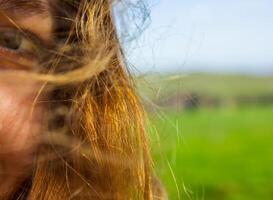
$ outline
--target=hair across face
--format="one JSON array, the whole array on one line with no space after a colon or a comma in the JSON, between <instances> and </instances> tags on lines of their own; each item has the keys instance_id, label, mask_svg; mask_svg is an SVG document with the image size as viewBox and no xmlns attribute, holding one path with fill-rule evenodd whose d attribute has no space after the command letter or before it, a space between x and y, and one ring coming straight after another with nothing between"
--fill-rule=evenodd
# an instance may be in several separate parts
<instances>
[{"instance_id":1,"label":"hair across face","mask_svg":"<svg viewBox=\"0 0 273 200\"><path fill-rule=\"evenodd\" d=\"M18 72L25 72L31 70L37 65L36 52L34 48L41 40L46 42L51 40L52 32L52 21L48 10L40 7L35 8L29 5L23 4L24 2L19 0L15 1L1 0L0 3L0 95L0 185L0 199L6 199L9 194L14 192L24 179L30 175L34 158L35 148L40 141L39 136L41 132L41 116L42 110L41 106L34 106L36 97L42 84L32 80L26 79L22 82L14 78L5 77L5 73L11 72L15 74ZM33 13L28 16L22 9Z\"/></svg>"},{"instance_id":2,"label":"hair across face","mask_svg":"<svg viewBox=\"0 0 273 200\"><path fill-rule=\"evenodd\" d=\"M130 76L125 68L120 46L112 20L111 2L107 0L75 0L45 1L31 0L40 5L43 12L37 13L33 12L28 16L21 17L13 16L14 11L9 12L9 22L16 22L20 34L33 43L33 47L28 43L26 51L36 52L29 63L18 57L16 61L18 66L33 65L33 68L20 68L15 70L5 70L6 77L16 77L21 80L27 80L32 83L31 92L36 91L33 96L29 95L26 107L37 120L29 121L27 127L21 127L21 129L36 137L35 151L27 152L28 155L34 155L31 159L31 166L24 177L25 183L18 187L18 191L12 195L13 199L36 200L49 199L53 200L70 199L141 199L146 200L153 199L152 179L148 146L146 139L144 117L142 107L136 93ZM1 2L10 3L14 5L13 9L25 7L31 10L33 5L27 0L7 1L0 1L0 8L9 8L1 6ZM38 40L28 34L22 34L27 31L38 36ZM8 107L14 111L19 111L18 107ZM38 129L32 133L38 120ZM10 58L7 66L13 65ZM18 141L18 132L14 140ZM19 137L22 142L24 137ZM4 97L4 103L8 103ZM15 101L20 99L16 96ZM4 73L0 73L2 78Z\"/></svg>"}]
</instances>

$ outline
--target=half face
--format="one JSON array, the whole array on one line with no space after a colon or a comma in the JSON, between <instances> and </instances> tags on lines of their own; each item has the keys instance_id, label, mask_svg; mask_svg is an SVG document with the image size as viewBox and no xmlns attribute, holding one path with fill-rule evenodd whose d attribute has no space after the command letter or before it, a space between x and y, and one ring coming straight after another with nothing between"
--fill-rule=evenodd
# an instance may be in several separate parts
<instances>
[{"instance_id":1,"label":"half face","mask_svg":"<svg viewBox=\"0 0 273 200\"><path fill-rule=\"evenodd\" d=\"M35 105L35 99L40 88L39 84L29 80L21 83L2 80L0 78L0 200L4 196L15 190L17 185L23 180L30 169L30 164L33 158L33 153L39 140L41 108ZM52 21L47 0L0 0L0 74L8 70L16 72L18 70L29 70L37 64L37 50L38 46L45 45L52 40Z\"/></svg>"}]
</instances>

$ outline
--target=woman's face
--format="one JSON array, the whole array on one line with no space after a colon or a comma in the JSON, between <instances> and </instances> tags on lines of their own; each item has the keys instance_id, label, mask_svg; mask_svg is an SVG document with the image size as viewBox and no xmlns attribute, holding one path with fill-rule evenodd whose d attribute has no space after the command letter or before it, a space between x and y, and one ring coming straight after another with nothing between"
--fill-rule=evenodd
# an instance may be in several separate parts
<instances>
[{"instance_id":1,"label":"woman's face","mask_svg":"<svg viewBox=\"0 0 273 200\"><path fill-rule=\"evenodd\" d=\"M42 112L40 107L34 105L34 101L40 87L38 83L28 80L21 82L0 79L0 198L16 189L16 186L23 180L30 169L30 163L32 162L34 150L39 138L39 124ZM47 0L0 0L0 74L8 71L29 70L37 65L37 56L35 50L36 43L44 44L48 43L52 38L52 21Z\"/></svg>"}]
</instances>

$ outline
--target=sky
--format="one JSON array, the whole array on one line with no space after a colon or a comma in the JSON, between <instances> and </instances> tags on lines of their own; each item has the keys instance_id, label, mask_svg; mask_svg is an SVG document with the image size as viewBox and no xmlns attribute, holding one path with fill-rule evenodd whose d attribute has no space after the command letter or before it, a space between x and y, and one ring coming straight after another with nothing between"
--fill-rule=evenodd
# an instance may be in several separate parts
<instances>
[{"instance_id":1,"label":"sky","mask_svg":"<svg viewBox=\"0 0 273 200\"><path fill-rule=\"evenodd\" d=\"M273 74L273 0L176 0L156 0L150 1L151 21L147 29L133 42L126 49L128 61L140 72L167 71L201 72L259 74L264 75Z\"/></svg>"}]
</instances>

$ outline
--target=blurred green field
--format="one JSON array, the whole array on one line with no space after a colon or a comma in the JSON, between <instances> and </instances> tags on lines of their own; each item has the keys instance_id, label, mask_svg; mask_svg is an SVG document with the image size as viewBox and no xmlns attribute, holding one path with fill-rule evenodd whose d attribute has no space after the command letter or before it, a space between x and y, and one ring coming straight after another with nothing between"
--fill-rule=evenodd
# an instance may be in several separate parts
<instances>
[{"instance_id":1,"label":"blurred green field","mask_svg":"<svg viewBox=\"0 0 273 200\"><path fill-rule=\"evenodd\" d=\"M149 117L151 118L150 131L152 135L151 139L153 155L157 172L166 187L171 200L180 199L197 199L220 200L273 200L273 194L273 106L269 107L256 107L240 109L204 109L192 112L188 112L176 113L172 112L164 113L154 113Z\"/></svg>"},{"instance_id":2,"label":"blurred green field","mask_svg":"<svg viewBox=\"0 0 273 200\"><path fill-rule=\"evenodd\" d=\"M162 74L164 75L156 74L150 74L148 75L139 76L137 82L141 94L150 99L155 100L163 96L172 95L177 92L190 93L197 93L203 95L213 96L222 98L227 99L233 98L239 96L252 96L265 95L272 94L273 88L273 76L262 77L256 76L252 76L216 74L215 75L209 74Z\"/></svg>"},{"instance_id":3,"label":"blurred green field","mask_svg":"<svg viewBox=\"0 0 273 200\"><path fill-rule=\"evenodd\" d=\"M148 127L151 136L152 152L155 168L167 190L170 200L182 199L205 200L273 200L273 77L257 77L222 75L195 74L190 76L176 75L166 75L162 76L154 75L145 76L143 80L140 76L137 83L141 95L148 111L150 120ZM183 100L180 94L197 95L202 104L197 103L193 109L178 109L177 104L173 104L174 100L179 103ZM210 98L219 101L219 104L206 104L206 100ZM163 99L172 99L161 104Z\"/></svg>"}]
</instances>

